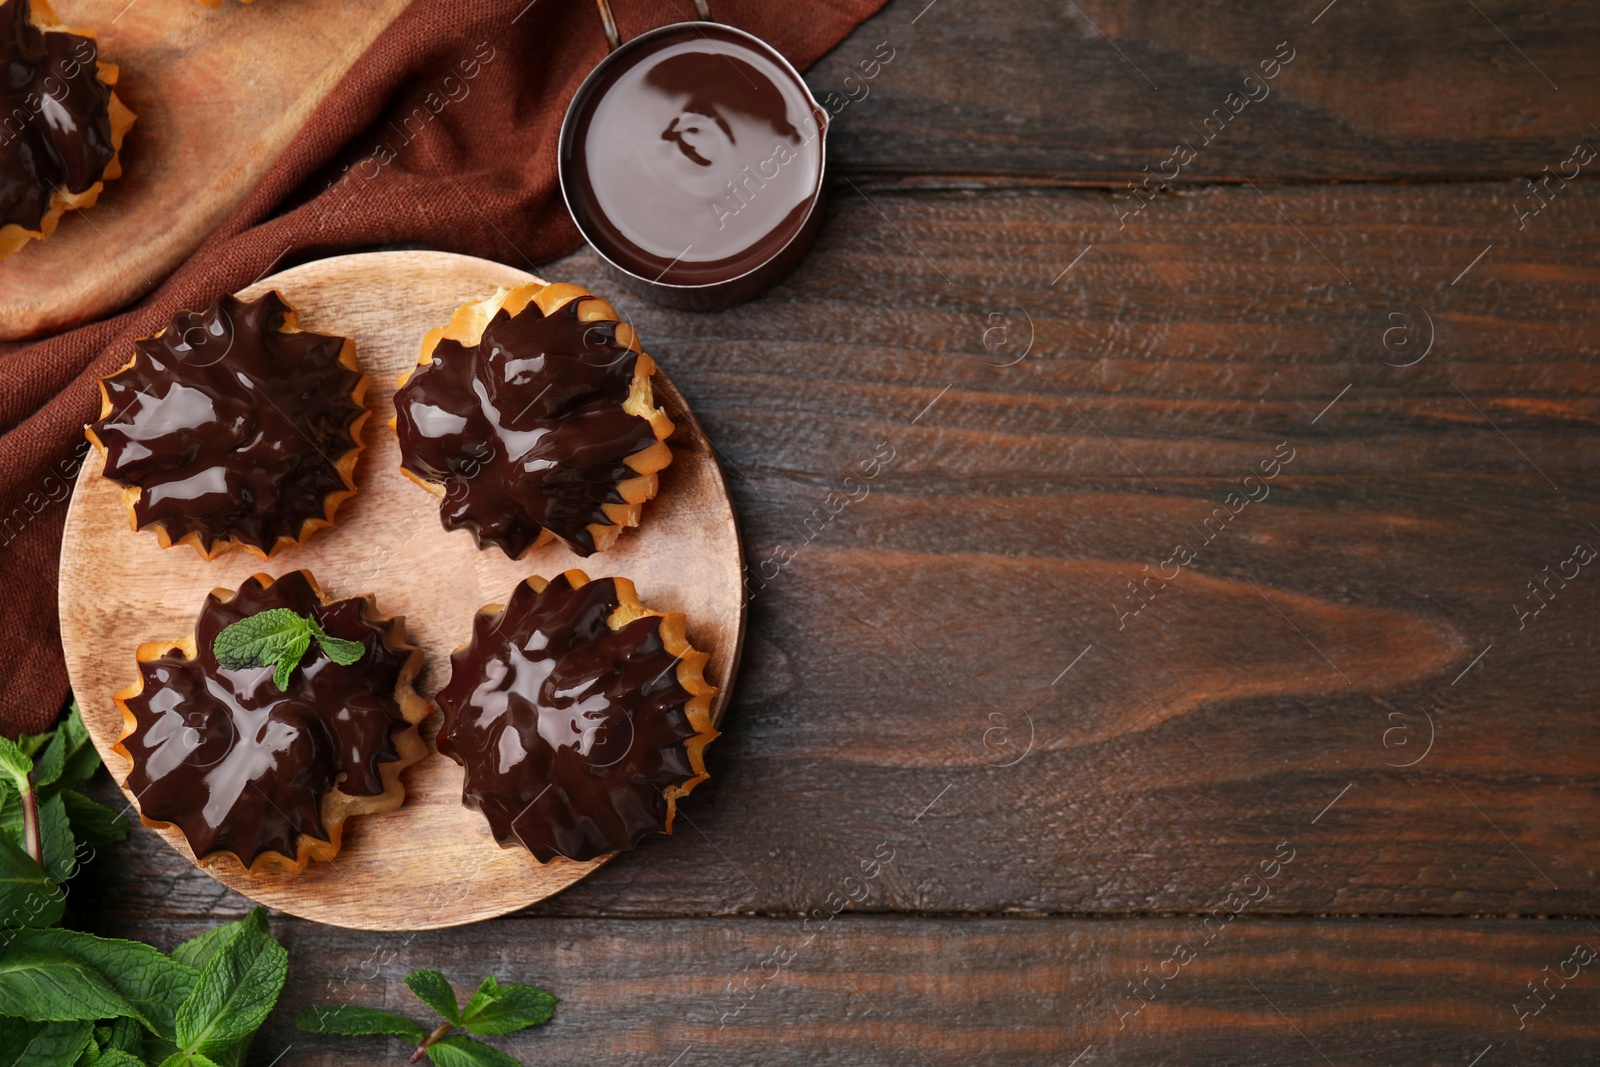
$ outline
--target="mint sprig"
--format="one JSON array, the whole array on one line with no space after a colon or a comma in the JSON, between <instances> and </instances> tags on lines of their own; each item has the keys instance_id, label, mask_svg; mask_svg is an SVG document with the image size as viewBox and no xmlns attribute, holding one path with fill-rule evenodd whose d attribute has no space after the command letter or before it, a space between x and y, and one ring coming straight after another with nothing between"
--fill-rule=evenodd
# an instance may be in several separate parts
<instances>
[{"instance_id":1,"label":"mint sprig","mask_svg":"<svg viewBox=\"0 0 1600 1067\"><path fill-rule=\"evenodd\" d=\"M54 732L21 736L14 742L0 736L0 836L9 836L19 852L42 868L51 883L63 883L73 872L80 842L97 848L124 839L127 824L116 814L78 791L97 771L100 763L74 702L65 721ZM7 885L30 884L34 875L8 861L8 850L0 849L0 926L37 924L14 919ZM42 901L36 889L21 890L23 896L36 905Z\"/></svg>"},{"instance_id":2,"label":"mint sprig","mask_svg":"<svg viewBox=\"0 0 1600 1067\"><path fill-rule=\"evenodd\" d=\"M126 828L120 816L77 791L97 772L99 761L74 703L62 724L52 732L0 742L0 1063L40 1067L240 1067L253 1036L275 1004L284 982L288 955L268 931L263 909L179 946L169 957L150 945L59 928L65 904L62 883L74 873L82 844L101 846L122 838Z\"/></svg>"},{"instance_id":3,"label":"mint sprig","mask_svg":"<svg viewBox=\"0 0 1600 1067\"><path fill-rule=\"evenodd\" d=\"M546 991L530 986L500 983L492 976L486 977L463 1009L447 979L437 970L419 970L406 979L407 987L446 1021L430 1031L424 1024L384 1011L352 1005L333 1005L310 1008L297 1016L296 1025L301 1031L349 1036L388 1035L398 1036L417 1045L410 1057L412 1063L426 1055L436 1067L521 1067L520 1062L488 1045L451 1031L458 1028L477 1035L500 1035L547 1023L553 1014L557 1000Z\"/></svg>"},{"instance_id":4,"label":"mint sprig","mask_svg":"<svg viewBox=\"0 0 1600 1067\"><path fill-rule=\"evenodd\" d=\"M267 666L274 666L273 682L280 691L286 691L293 670L298 666L314 639L325 656L342 666L352 665L362 657L366 648L361 642L334 637L326 633L314 617L285 608L274 608L243 618L223 629L213 642L213 653L223 669L236 670Z\"/></svg>"},{"instance_id":5,"label":"mint sprig","mask_svg":"<svg viewBox=\"0 0 1600 1067\"><path fill-rule=\"evenodd\" d=\"M56 731L0 743L0 1067L14 1063L43 1067L241 1067L256 1032L276 1005L285 981L289 957L269 931L264 908L179 945L169 955L141 942L106 938L60 927L65 901L61 883L74 872L81 845L122 839L122 818L77 791L98 771L98 759L75 705ZM445 1019L433 1029L401 1015L350 1005L312 1008L296 1019L301 1030L352 1035L392 1035L407 1041L413 1063L427 1056L435 1067L522 1067L514 1058L468 1035L496 1036L549 1022L557 1000L544 990L485 978L464 1006L446 978L435 970L410 974L406 985ZM351 663L360 657L362 646L323 635L311 620L303 620L308 642L326 639Z\"/></svg>"},{"instance_id":6,"label":"mint sprig","mask_svg":"<svg viewBox=\"0 0 1600 1067\"><path fill-rule=\"evenodd\" d=\"M274 1007L286 979L288 958L286 950L269 934L264 909L259 908L233 925L233 932L207 948L212 952L190 994L178 1008L175 1018L177 1053L199 1063L224 1060L242 1042L247 1043Z\"/></svg>"}]
</instances>

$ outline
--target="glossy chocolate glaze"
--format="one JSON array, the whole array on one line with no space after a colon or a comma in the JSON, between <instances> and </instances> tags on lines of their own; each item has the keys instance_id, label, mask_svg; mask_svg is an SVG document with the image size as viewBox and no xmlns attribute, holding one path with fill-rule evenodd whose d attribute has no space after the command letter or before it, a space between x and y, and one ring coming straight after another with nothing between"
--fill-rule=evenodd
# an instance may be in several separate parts
<instances>
[{"instance_id":1,"label":"glossy chocolate glaze","mask_svg":"<svg viewBox=\"0 0 1600 1067\"><path fill-rule=\"evenodd\" d=\"M179 311L161 336L136 341L136 362L104 380L112 412L91 426L107 453L105 475L120 484L143 489L133 511L139 527L160 523L174 542L195 531L207 552L217 540L231 539L269 553L281 537L297 539L306 520L325 518L327 496L347 489L336 463L355 447L352 428L365 409L352 396L363 376L338 362L344 338L310 332L280 333L287 306L275 291L246 304L227 294L203 312Z\"/></svg>"},{"instance_id":2,"label":"glossy chocolate glaze","mask_svg":"<svg viewBox=\"0 0 1600 1067\"><path fill-rule=\"evenodd\" d=\"M444 338L432 352L432 362L417 369L395 395L396 423L404 468L420 478L445 487L440 516L445 529L470 528L480 545L491 542L518 559L546 528L582 557L596 551L589 524L612 525L600 505L623 502L616 484L635 475L623 460L656 442L650 421L624 411L638 356L617 341L614 321L579 322L577 299L544 316L532 301L515 318L499 310L474 347Z\"/></svg>"},{"instance_id":3,"label":"glossy chocolate glaze","mask_svg":"<svg viewBox=\"0 0 1600 1067\"><path fill-rule=\"evenodd\" d=\"M638 277L673 285L704 285L736 278L775 257L802 229L821 185L823 118L803 84L771 53L715 24L692 24L654 37L636 49L619 50L575 102L561 148L573 213L602 254Z\"/></svg>"},{"instance_id":4,"label":"glossy chocolate glaze","mask_svg":"<svg viewBox=\"0 0 1600 1067\"><path fill-rule=\"evenodd\" d=\"M347 598L323 606L304 571L295 571L263 588L257 578L248 579L229 602L208 596L195 624L197 655L190 661L178 649L138 665L144 690L125 702L137 725L120 743L134 761L127 783L147 819L178 825L197 857L231 851L247 865L269 850L294 858L299 835L328 841L321 817L321 799L335 783L348 796L374 796L384 791L380 765L399 759L391 734L409 726L393 695L403 668L416 650L396 637L400 622L383 620L369 598ZM219 667L212 648L218 633L237 620L275 607L313 615L329 635L361 642L367 651L350 667L335 663L313 642L282 693L277 689L271 666L234 670Z\"/></svg>"},{"instance_id":5,"label":"glossy chocolate glaze","mask_svg":"<svg viewBox=\"0 0 1600 1067\"><path fill-rule=\"evenodd\" d=\"M43 32L31 23L29 0L0 1L0 139L0 224L14 224L37 231L57 188L80 194L100 180L114 153L108 108L112 90L98 80L94 39L64 32Z\"/></svg>"},{"instance_id":6,"label":"glossy chocolate glaze","mask_svg":"<svg viewBox=\"0 0 1600 1067\"><path fill-rule=\"evenodd\" d=\"M675 657L663 647L658 616L643 617L613 632L605 621L620 603L612 579L597 579L575 590L561 574L541 594L520 583L502 613L477 615L470 644L453 655L451 679L435 698L445 716L436 747L465 767L464 803L484 814L502 846L520 843L543 863L558 855L581 861L633 846L646 834L665 830L668 808L663 791L695 776L684 742L695 734L684 707L691 696L678 682Z\"/></svg>"}]
</instances>

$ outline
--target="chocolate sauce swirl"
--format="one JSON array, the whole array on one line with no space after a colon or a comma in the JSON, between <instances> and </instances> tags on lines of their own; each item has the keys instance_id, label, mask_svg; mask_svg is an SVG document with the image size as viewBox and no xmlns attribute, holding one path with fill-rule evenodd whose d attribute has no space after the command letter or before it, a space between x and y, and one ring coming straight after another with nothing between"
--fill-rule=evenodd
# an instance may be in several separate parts
<instances>
[{"instance_id":1,"label":"chocolate sauce swirl","mask_svg":"<svg viewBox=\"0 0 1600 1067\"><path fill-rule=\"evenodd\" d=\"M691 695L678 683L677 660L662 643L659 616L646 616L613 631L606 621L620 604L613 579L597 579L576 589L561 574L541 592L520 583L501 613L477 615L470 644L453 655L450 681L435 699L446 716L436 743L439 751L465 766L464 804L483 813L500 845L522 844L542 863L558 855L581 861L633 846L647 834L667 829L668 803L663 791L695 777L685 742L696 734L685 709Z\"/></svg>"},{"instance_id":2,"label":"chocolate sauce swirl","mask_svg":"<svg viewBox=\"0 0 1600 1067\"><path fill-rule=\"evenodd\" d=\"M723 25L689 23L654 32L613 53L576 95L560 142L565 188L574 217L604 257L640 278L671 285L708 285L735 279L772 260L801 232L819 194L823 172L825 115L781 56L763 44Z\"/></svg>"},{"instance_id":3,"label":"chocolate sauce swirl","mask_svg":"<svg viewBox=\"0 0 1600 1067\"><path fill-rule=\"evenodd\" d=\"M597 549L589 524L612 525L601 505L624 502L616 485L635 474L623 461L656 441L650 421L624 411L639 357L616 339L616 321L579 321L579 300L572 300L546 317L532 301L515 317L499 310L487 325L478 344L469 347L448 338L439 341L428 364L419 367L395 396L396 422L404 468L424 480L445 486L440 518L445 529L469 528L479 543L494 543L512 558L519 558L547 529L582 557Z\"/></svg>"},{"instance_id":4,"label":"chocolate sauce swirl","mask_svg":"<svg viewBox=\"0 0 1600 1067\"><path fill-rule=\"evenodd\" d=\"M282 332L288 305L272 291L248 304L225 294L203 312L179 311L160 336L137 341L135 363L102 381L111 411L91 426L91 433L106 450L105 475L117 483L142 489L133 509L138 527L160 524L174 542L193 532L208 555L216 542L229 539L269 554L281 538L299 539L308 520L326 518L328 497L349 487L339 465L358 445L355 432L365 409L356 397L365 379L338 361L345 338L306 331Z\"/></svg>"},{"instance_id":5,"label":"chocolate sauce swirl","mask_svg":"<svg viewBox=\"0 0 1600 1067\"><path fill-rule=\"evenodd\" d=\"M84 192L99 181L115 153L109 114L110 88L98 80L94 39L61 31L44 32L32 23L30 0L3 0L0 4L0 130L0 225L16 224L28 230L39 230L57 188L76 194Z\"/></svg>"},{"instance_id":6,"label":"chocolate sauce swirl","mask_svg":"<svg viewBox=\"0 0 1600 1067\"><path fill-rule=\"evenodd\" d=\"M248 579L230 601L209 595L195 623L196 656L191 660L175 649L139 665L143 691L124 702L136 725L120 743L134 763L126 784L138 798L144 818L179 826L197 858L220 852L233 853L247 866L267 851L295 858L299 835L328 842L321 811L322 799L334 785L349 796L374 796L384 792L381 765L399 760L393 734L410 726L394 696L404 668L422 653L402 640L403 621L382 619L370 598L347 598L323 605L305 571L295 571L264 586L259 576ZM275 607L313 616L329 635L362 643L366 652L350 667L333 662L314 641L282 692L274 683L272 666L233 670L220 667L212 649L218 633L238 620Z\"/></svg>"}]
</instances>

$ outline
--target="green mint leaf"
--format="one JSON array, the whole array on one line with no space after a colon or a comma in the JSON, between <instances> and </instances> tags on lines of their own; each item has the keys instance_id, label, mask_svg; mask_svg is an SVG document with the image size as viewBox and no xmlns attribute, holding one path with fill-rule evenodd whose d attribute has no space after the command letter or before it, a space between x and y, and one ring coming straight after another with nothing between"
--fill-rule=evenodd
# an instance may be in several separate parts
<instances>
[{"instance_id":1,"label":"green mint leaf","mask_svg":"<svg viewBox=\"0 0 1600 1067\"><path fill-rule=\"evenodd\" d=\"M57 794L39 805L40 837L45 870L58 885L66 882L76 870L76 844L62 798Z\"/></svg>"},{"instance_id":2,"label":"green mint leaf","mask_svg":"<svg viewBox=\"0 0 1600 1067\"><path fill-rule=\"evenodd\" d=\"M360 660L367 649L362 642L333 637L320 632L316 636L318 646L329 659L342 666L349 666Z\"/></svg>"},{"instance_id":3,"label":"green mint leaf","mask_svg":"<svg viewBox=\"0 0 1600 1067\"><path fill-rule=\"evenodd\" d=\"M147 1067L144 1060L128 1052L116 1049L106 1049L101 1051L99 1058L95 1061L93 1067Z\"/></svg>"},{"instance_id":4,"label":"green mint leaf","mask_svg":"<svg viewBox=\"0 0 1600 1067\"><path fill-rule=\"evenodd\" d=\"M459 1025L461 1021L459 1005L452 987L439 971L430 969L415 971L405 979L406 984L416 996L450 1022Z\"/></svg>"},{"instance_id":5,"label":"green mint leaf","mask_svg":"<svg viewBox=\"0 0 1600 1067\"><path fill-rule=\"evenodd\" d=\"M307 623L310 633L316 640L323 653L336 663L345 666L351 665L359 660L365 651L365 647L361 642L334 637L326 632L314 617L308 616Z\"/></svg>"},{"instance_id":6,"label":"green mint leaf","mask_svg":"<svg viewBox=\"0 0 1600 1067\"><path fill-rule=\"evenodd\" d=\"M254 1034L277 1002L287 974L287 951L269 934L264 909L258 907L247 917L234 924L235 934L216 947L188 998L179 1007L176 1014L176 1036L181 1054L209 1056L227 1051L234 1044Z\"/></svg>"},{"instance_id":7,"label":"green mint leaf","mask_svg":"<svg viewBox=\"0 0 1600 1067\"><path fill-rule=\"evenodd\" d=\"M197 1053L180 1052L172 1054L165 1059L161 1061L160 1067L220 1067L215 1061L205 1055Z\"/></svg>"},{"instance_id":8,"label":"green mint leaf","mask_svg":"<svg viewBox=\"0 0 1600 1067\"><path fill-rule=\"evenodd\" d=\"M15 1060L15 1050L23 1046L44 1024L29 1022L18 1018L0 1017L0 1053L0 1067L13 1067Z\"/></svg>"},{"instance_id":9,"label":"green mint leaf","mask_svg":"<svg viewBox=\"0 0 1600 1067\"><path fill-rule=\"evenodd\" d=\"M291 640L280 654L273 676L274 683L281 693L287 690L292 672L301 661L309 647L311 640L309 633L302 633Z\"/></svg>"},{"instance_id":10,"label":"green mint leaf","mask_svg":"<svg viewBox=\"0 0 1600 1067\"><path fill-rule=\"evenodd\" d=\"M501 988L496 978L492 975L484 978L462 1011L463 1024L478 1017L486 1007L498 1000L501 995Z\"/></svg>"},{"instance_id":11,"label":"green mint leaf","mask_svg":"<svg viewBox=\"0 0 1600 1067\"><path fill-rule=\"evenodd\" d=\"M89 1039L73 1062L71 1067L95 1067L101 1057L101 1051L98 1043L92 1034L97 1028L94 1024L90 1024L91 1035ZM47 1024L51 1025L73 1025L71 1024Z\"/></svg>"},{"instance_id":12,"label":"green mint leaf","mask_svg":"<svg viewBox=\"0 0 1600 1067\"><path fill-rule=\"evenodd\" d=\"M326 633L313 616L303 616L289 609L280 608L264 611L237 621L219 633L212 647L219 664L226 669L244 669L271 665L275 667L273 681L281 691L286 689L293 670L301 661L314 638L323 653L337 664L348 666L359 660L366 650L361 642L334 637Z\"/></svg>"},{"instance_id":13,"label":"green mint leaf","mask_svg":"<svg viewBox=\"0 0 1600 1067\"><path fill-rule=\"evenodd\" d=\"M90 1045L94 1026L92 1021L77 1021L34 1023L16 1019L2 1019L0 1023L0 1067L73 1067Z\"/></svg>"},{"instance_id":14,"label":"green mint leaf","mask_svg":"<svg viewBox=\"0 0 1600 1067\"><path fill-rule=\"evenodd\" d=\"M20 845L24 845L24 822L21 801L19 795L4 776L0 774L0 832L7 836Z\"/></svg>"},{"instance_id":15,"label":"green mint leaf","mask_svg":"<svg viewBox=\"0 0 1600 1067\"><path fill-rule=\"evenodd\" d=\"M482 1035L495 1035L509 1033L548 1022L555 1011L556 998L547 992L532 986L508 984L502 986L491 976L485 979L462 1013L462 1026L470 1032Z\"/></svg>"},{"instance_id":16,"label":"green mint leaf","mask_svg":"<svg viewBox=\"0 0 1600 1067\"><path fill-rule=\"evenodd\" d=\"M202 1057L196 1056L194 1060L206 1060L218 1067L243 1067L255 1035L253 1033L241 1039L225 1049L212 1053L208 1056Z\"/></svg>"},{"instance_id":17,"label":"green mint leaf","mask_svg":"<svg viewBox=\"0 0 1600 1067\"><path fill-rule=\"evenodd\" d=\"M12 945L0 961L0 1014L42 1022L88 1021L123 1016L139 1018L139 1013L98 971L79 960L54 954L18 950Z\"/></svg>"},{"instance_id":18,"label":"green mint leaf","mask_svg":"<svg viewBox=\"0 0 1600 1067\"><path fill-rule=\"evenodd\" d=\"M293 670L309 646L311 631L306 619L290 609L276 608L245 617L227 627L218 634L213 644L213 652L220 666L226 669L235 670L274 665L276 669L274 679L281 691L286 687L288 672Z\"/></svg>"},{"instance_id":19,"label":"green mint leaf","mask_svg":"<svg viewBox=\"0 0 1600 1067\"><path fill-rule=\"evenodd\" d=\"M57 734L66 736L64 767L56 783L58 788L79 788L90 780L101 765L99 754L91 742L75 698L69 705L69 713L57 730Z\"/></svg>"},{"instance_id":20,"label":"green mint leaf","mask_svg":"<svg viewBox=\"0 0 1600 1067\"><path fill-rule=\"evenodd\" d=\"M426 1050L426 1054L437 1067L524 1067L519 1061L483 1043L458 1035L444 1037Z\"/></svg>"},{"instance_id":21,"label":"green mint leaf","mask_svg":"<svg viewBox=\"0 0 1600 1067\"><path fill-rule=\"evenodd\" d=\"M293 638L309 632L305 619L290 609L278 608L263 611L239 620L222 630L214 640L213 651L220 665L227 669L242 669L266 665L277 658L276 652Z\"/></svg>"},{"instance_id":22,"label":"green mint leaf","mask_svg":"<svg viewBox=\"0 0 1600 1067\"><path fill-rule=\"evenodd\" d=\"M238 934L238 922L214 928L176 947L172 953L172 958L177 962L198 970L204 970L216 953ZM245 1037L226 1050L211 1052L210 1057L222 1067L237 1067L244 1062L253 1034Z\"/></svg>"},{"instance_id":23,"label":"green mint leaf","mask_svg":"<svg viewBox=\"0 0 1600 1067\"><path fill-rule=\"evenodd\" d=\"M332 1005L307 1009L296 1017L297 1029L308 1032L352 1036L379 1035L393 1035L405 1038L414 1044L419 1044L427 1037L427 1032L422 1026L407 1018L384 1011L350 1005Z\"/></svg>"},{"instance_id":24,"label":"green mint leaf","mask_svg":"<svg viewBox=\"0 0 1600 1067\"><path fill-rule=\"evenodd\" d=\"M64 912L64 896L41 867L7 834L0 833L0 927L20 927L47 926L59 922ZM10 935L0 932L0 948L4 948Z\"/></svg>"},{"instance_id":25,"label":"green mint leaf","mask_svg":"<svg viewBox=\"0 0 1600 1067\"><path fill-rule=\"evenodd\" d=\"M34 757L34 786L36 790L42 791L57 781L65 767L66 748L67 740L62 732L57 731L50 735L48 742L40 753Z\"/></svg>"},{"instance_id":26,"label":"green mint leaf","mask_svg":"<svg viewBox=\"0 0 1600 1067\"><path fill-rule=\"evenodd\" d=\"M28 1062L23 1058L27 1053L27 1045L49 1024L32 1022L14 1018L0 1017L0 1067L11 1067Z\"/></svg>"},{"instance_id":27,"label":"green mint leaf","mask_svg":"<svg viewBox=\"0 0 1600 1067\"><path fill-rule=\"evenodd\" d=\"M12 936L10 949L30 952L40 956L77 962L92 970L135 1010L131 1017L141 1020L158 1037L171 1038L174 1034L176 1012L190 995L200 977L195 970L171 959L150 945L133 941L103 938L77 931L59 929L20 930Z\"/></svg>"},{"instance_id":28,"label":"green mint leaf","mask_svg":"<svg viewBox=\"0 0 1600 1067\"><path fill-rule=\"evenodd\" d=\"M63 789L57 795L63 804L75 837L97 848L102 848L125 839L127 831L127 822L115 812L73 789Z\"/></svg>"},{"instance_id":29,"label":"green mint leaf","mask_svg":"<svg viewBox=\"0 0 1600 1067\"><path fill-rule=\"evenodd\" d=\"M176 947L171 954L172 959L197 971L204 970L216 953L239 933L238 922L215 927Z\"/></svg>"},{"instance_id":30,"label":"green mint leaf","mask_svg":"<svg viewBox=\"0 0 1600 1067\"><path fill-rule=\"evenodd\" d=\"M145 1030L135 1019L119 1018L111 1021L108 1025L97 1027L97 1038L102 1046L102 1052L119 1051L130 1053L142 1057L145 1040ZM99 1036L101 1030L105 1032L104 1036Z\"/></svg>"},{"instance_id":31,"label":"green mint leaf","mask_svg":"<svg viewBox=\"0 0 1600 1067\"><path fill-rule=\"evenodd\" d=\"M29 776L33 769L33 761L17 744L4 736L0 736L0 772L8 777L19 794L30 789Z\"/></svg>"}]
</instances>

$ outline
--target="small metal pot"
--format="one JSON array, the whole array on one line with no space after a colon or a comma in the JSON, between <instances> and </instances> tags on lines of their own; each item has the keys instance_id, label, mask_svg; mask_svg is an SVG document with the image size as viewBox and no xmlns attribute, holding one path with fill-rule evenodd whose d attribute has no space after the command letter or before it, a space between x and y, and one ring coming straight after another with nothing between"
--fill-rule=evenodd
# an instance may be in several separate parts
<instances>
[{"instance_id":1,"label":"small metal pot","mask_svg":"<svg viewBox=\"0 0 1600 1067\"><path fill-rule=\"evenodd\" d=\"M750 33L713 22L706 0L695 0L699 20L665 25L622 43L607 0L595 0L611 51L581 83L563 119L558 145L558 169L563 198L579 231L623 283L644 297L661 305L692 310L720 310L764 293L795 268L808 250L821 223L821 198L825 172L828 113L815 100L797 70L775 49ZM680 34L690 27L703 38L735 41L764 56L791 79L809 105L816 128L817 174L801 223L789 239L758 263L731 276L693 284L662 281L672 263L656 277L648 277L623 265L615 248L609 248L606 232L586 216L582 197L576 191L581 160L575 140L580 114L612 84L611 75L663 36Z\"/></svg>"}]
</instances>

